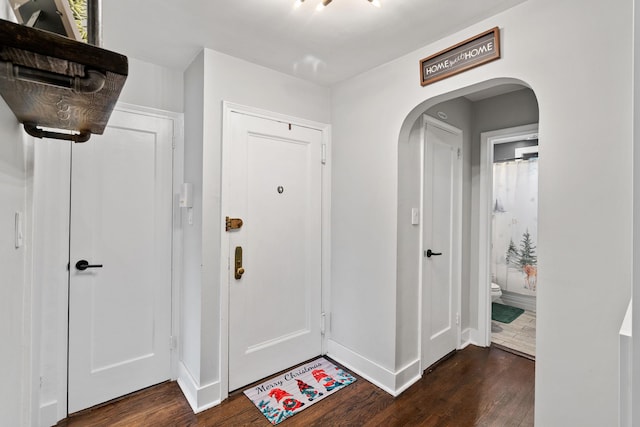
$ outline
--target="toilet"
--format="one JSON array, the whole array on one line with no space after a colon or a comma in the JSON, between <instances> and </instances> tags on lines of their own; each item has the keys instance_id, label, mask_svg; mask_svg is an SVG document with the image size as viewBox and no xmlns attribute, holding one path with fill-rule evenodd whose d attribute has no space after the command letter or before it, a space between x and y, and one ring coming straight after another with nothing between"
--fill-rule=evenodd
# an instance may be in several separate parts
<instances>
[{"instance_id":1,"label":"toilet","mask_svg":"<svg viewBox=\"0 0 640 427\"><path fill-rule=\"evenodd\" d=\"M497 284L492 282L491 285L491 298L492 302L494 302L499 299L502 295L501 287Z\"/></svg>"}]
</instances>

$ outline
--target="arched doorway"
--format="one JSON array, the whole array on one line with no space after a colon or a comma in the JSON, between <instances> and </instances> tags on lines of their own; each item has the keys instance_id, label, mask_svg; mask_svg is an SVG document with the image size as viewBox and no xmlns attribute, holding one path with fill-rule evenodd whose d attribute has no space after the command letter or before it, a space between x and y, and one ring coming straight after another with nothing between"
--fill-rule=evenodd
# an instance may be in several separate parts
<instances>
[{"instance_id":1,"label":"arched doorway","mask_svg":"<svg viewBox=\"0 0 640 427\"><path fill-rule=\"evenodd\" d=\"M406 118L401 133L398 155L398 218L403 218L416 207L420 205L423 178L420 131L420 118L425 114L461 129L463 134L462 164L463 174L461 233L462 249L460 307L459 318L461 331L458 349L470 344L487 346L491 343L484 337L490 326L490 313L482 309L490 295L490 276L480 277L481 266L490 256L480 248L481 226L478 221L481 203L479 181L481 155L480 133L489 131L538 122L537 100L535 94L526 83L513 79L496 79L449 93L426 101L414 109ZM423 284L421 275L424 249L419 232L408 222L398 221L398 284L400 293L412 289L416 297L421 297ZM424 343L429 332L425 328L425 317L428 313L428 308L423 303L417 320L420 324L420 339Z\"/></svg>"}]
</instances>

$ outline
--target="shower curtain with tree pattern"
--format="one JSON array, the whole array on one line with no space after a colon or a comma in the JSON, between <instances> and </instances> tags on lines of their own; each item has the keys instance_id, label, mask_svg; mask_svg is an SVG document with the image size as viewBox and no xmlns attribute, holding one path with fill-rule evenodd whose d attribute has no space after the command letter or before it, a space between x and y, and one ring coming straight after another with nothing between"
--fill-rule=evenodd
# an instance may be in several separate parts
<instances>
[{"instance_id":1,"label":"shower curtain with tree pattern","mask_svg":"<svg viewBox=\"0 0 640 427\"><path fill-rule=\"evenodd\" d=\"M493 205L492 228L491 265L492 280L504 290L535 297L537 288L537 255L536 251L537 239L538 185L538 158L527 160L517 160L497 163L493 164Z\"/></svg>"}]
</instances>

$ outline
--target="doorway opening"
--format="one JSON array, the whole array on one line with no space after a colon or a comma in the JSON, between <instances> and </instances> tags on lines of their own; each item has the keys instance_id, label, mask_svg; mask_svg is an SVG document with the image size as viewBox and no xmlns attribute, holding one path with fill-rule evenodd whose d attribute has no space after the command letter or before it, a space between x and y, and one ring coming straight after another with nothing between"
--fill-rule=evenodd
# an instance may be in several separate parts
<instances>
[{"instance_id":1,"label":"doorway opening","mask_svg":"<svg viewBox=\"0 0 640 427\"><path fill-rule=\"evenodd\" d=\"M486 153L482 146L482 134L498 130L539 123L538 101L534 91L523 81L511 78L495 78L433 97L416 106L405 118L400 134L398 152L397 294L399 307L414 307L416 310L400 310L396 319L398 331L415 331L419 341L417 365L412 353L406 352L400 361L413 369L424 368L430 357L430 329L425 322L437 301L425 302L421 267L426 250L431 249L424 241L423 224L416 225L415 214L424 196L421 143L420 133L425 115L460 130L462 135L461 164L462 171L460 281L459 315L453 318L454 323L459 323L459 334L454 350L460 350L469 345L491 347L491 272L490 267L491 197L482 174L490 167L486 165ZM543 302L537 299L536 308L542 307ZM424 211L418 218L424 220Z\"/></svg>"},{"instance_id":2,"label":"doorway opening","mask_svg":"<svg viewBox=\"0 0 640 427\"><path fill-rule=\"evenodd\" d=\"M505 83L466 94L434 105L426 110L426 114L446 122L463 130L463 143L462 262L461 335L459 349L470 343L482 346L490 346L492 342L491 330L492 316L491 283L501 282L505 275L504 269L492 269L492 224L495 201L493 197L493 148L505 150L508 143L526 140L511 147L513 152L510 157L501 157L502 160L514 160L516 147L520 157L533 159L535 150L525 146L534 146L533 139L537 140L539 114L537 100L534 91L520 83ZM537 262L526 257L534 253L537 242L537 228L529 230L529 237L525 239L524 235L527 230L526 226L518 236L513 238L515 249L512 248L508 270L510 283L520 279L519 274L526 274L519 283L523 286L522 292L514 283L511 287L503 286L503 299L497 303L529 311L520 321L527 319L526 334L535 336L535 315L537 304L535 297ZM494 252L506 255L510 239L507 239L507 248L503 251L495 247ZM533 355L535 351L527 347L521 354ZM537 206L537 171L536 167L535 189ZM494 254L493 258L500 258L504 263L504 258ZM537 157L528 163L537 164ZM525 264L517 270L519 261ZM537 224L537 207L534 216Z\"/></svg>"},{"instance_id":3,"label":"doorway opening","mask_svg":"<svg viewBox=\"0 0 640 427\"><path fill-rule=\"evenodd\" d=\"M517 127L482 133L481 138L481 165L481 185L485 189L482 203L487 211L487 221L489 245L487 256L490 285L489 289L491 321L489 331L491 344L535 360L536 323L537 264L538 160L538 124Z\"/></svg>"},{"instance_id":4,"label":"doorway opening","mask_svg":"<svg viewBox=\"0 0 640 427\"><path fill-rule=\"evenodd\" d=\"M509 79L499 79L480 83L427 101L416 107L405 123L407 144L401 144L399 152L400 178L398 204L398 216L408 220L398 225L399 241L398 259L402 260L398 276L398 283L403 295L418 298L418 287L412 288L409 283L422 283L419 273L422 255L416 227L408 218L414 207L419 206L421 190L417 184L420 180L419 149L420 115L425 115L462 130L462 182L461 269L460 316L455 320L460 322L460 338L457 344L458 350L469 344L491 346L491 271L490 267L491 241L491 195L488 191L483 173L490 167L486 165L487 154L482 146L482 135L490 132L538 123L538 103L534 91L521 81ZM422 352L426 352L423 344L429 339L425 328L421 323L420 339ZM413 320L407 315L399 320L408 324ZM420 308L420 313L429 309L424 303ZM519 247L522 239L521 235L515 242ZM414 258L414 253L421 253L421 258Z\"/></svg>"}]
</instances>

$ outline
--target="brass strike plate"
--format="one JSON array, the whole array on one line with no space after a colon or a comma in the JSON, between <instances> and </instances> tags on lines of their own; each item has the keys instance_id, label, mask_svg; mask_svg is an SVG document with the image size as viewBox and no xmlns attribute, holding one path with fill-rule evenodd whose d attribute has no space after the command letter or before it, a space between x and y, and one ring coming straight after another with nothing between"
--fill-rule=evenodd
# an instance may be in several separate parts
<instances>
[{"instance_id":1,"label":"brass strike plate","mask_svg":"<svg viewBox=\"0 0 640 427\"><path fill-rule=\"evenodd\" d=\"M243 220L239 218L231 218L227 216L225 219L225 230L228 232L235 229L239 229L241 228L243 224Z\"/></svg>"}]
</instances>

